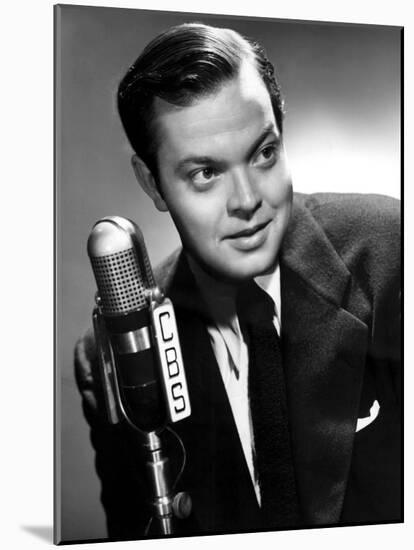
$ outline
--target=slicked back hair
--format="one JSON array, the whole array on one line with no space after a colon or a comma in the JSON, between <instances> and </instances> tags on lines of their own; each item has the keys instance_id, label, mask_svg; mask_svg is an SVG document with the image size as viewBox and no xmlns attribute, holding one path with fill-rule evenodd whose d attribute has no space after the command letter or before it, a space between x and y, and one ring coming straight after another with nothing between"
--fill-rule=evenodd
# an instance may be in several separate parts
<instances>
[{"instance_id":1,"label":"slicked back hair","mask_svg":"<svg viewBox=\"0 0 414 550\"><path fill-rule=\"evenodd\" d=\"M188 23L172 27L152 40L129 69L119 85L117 98L118 110L125 132L134 151L148 166L156 180L158 180L157 158L158 138L154 124L156 116L154 101L157 97L171 104L183 107L191 105L194 101L217 91L222 85L238 76L241 64L245 59L252 60L269 93L277 125L281 134L283 125L283 102L279 85L276 79L273 66L268 59L263 48L257 43L230 29L219 28L197 23Z\"/></svg>"}]
</instances>

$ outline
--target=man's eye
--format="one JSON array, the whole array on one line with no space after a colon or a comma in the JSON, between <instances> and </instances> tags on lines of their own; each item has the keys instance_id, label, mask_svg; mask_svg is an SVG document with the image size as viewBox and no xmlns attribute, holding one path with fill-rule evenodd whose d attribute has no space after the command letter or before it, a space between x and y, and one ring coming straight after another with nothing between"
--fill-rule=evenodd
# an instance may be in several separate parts
<instances>
[{"instance_id":1,"label":"man's eye","mask_svg":"<svg viewBox=\"0 0 414 550\"><path fill-rule=\"evenodd\" d=\"M191 176L192 181L196 184L202 185L208 183L217 175L215 170L212 168L208 167L203 169L202 169L192 173Z\"/></svg>"},{"instance_id":2,"label":"man's eye","mask_svg":"<svg viewBox=\"0 0 414 550\"><path fill-rule=\"evenodd\" d=\"M266 166L271 164L276 160L277 156L277 150L274 144L265 147L259 152L255 160L255 164L261 165L265 165Z\"/></svg>"}]
</instances>

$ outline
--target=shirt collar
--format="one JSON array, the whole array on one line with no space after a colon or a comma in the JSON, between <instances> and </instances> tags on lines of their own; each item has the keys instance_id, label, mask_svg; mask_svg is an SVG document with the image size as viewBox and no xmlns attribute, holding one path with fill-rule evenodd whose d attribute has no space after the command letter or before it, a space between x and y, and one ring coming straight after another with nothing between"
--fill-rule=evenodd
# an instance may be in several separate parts
<instances>
[{"instance_id":1,"label":"shirt collar","mask_svg":"<svg viewBox=\"0 0 414 550\"><path fill-rule=\"evenodd\" d=\"M229 330L241 340L242 335L236 312L236 307L235 300L237 291L237 287L227 283L218 280L210 275L188 254L188 263L208 309L211 319L221 333L234 360L233 345L229 343L233 341L229 334ZM275 312L280 324L281 314L280 281L280 268L278 263L275 268L268 274L256 277L255 282L271 297L275 304Z\"/></svg>"},{"instance_id":2,"label":"shirt collar","mask_svg":"<svg viewBox=\"0 0 414 550\"><path fill-rule=\"evenodd\" d=\"M278 262L275 268L271 273L265 275L259 276L254 279L257 284L271 297L275 304L275 312L280 324L281 320L281 304L280 281L280 267Z\"/></svg>"}]
</instances>

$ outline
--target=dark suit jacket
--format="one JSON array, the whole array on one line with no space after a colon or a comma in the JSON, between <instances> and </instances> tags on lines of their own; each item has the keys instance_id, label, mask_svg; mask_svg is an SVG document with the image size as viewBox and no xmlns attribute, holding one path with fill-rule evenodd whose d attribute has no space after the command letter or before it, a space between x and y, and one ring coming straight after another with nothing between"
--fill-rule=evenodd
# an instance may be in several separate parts
<instances>
[{"instance_id":1,"label":"dark suit jacket","mask_svg":"<svg viewBox=\"0 0 414 550\"><path fill-rule=\"evenodd\" d=\"M324 194L306 195L295 194L292 218L280 252L282 341L293 455L302 516L301 526L390 521L402 521L401 499L400 386L400 264L399 201L380 196ZM192 407L192 416L174 426L187 449L187 467L176 490L189 490L193 501L193 512L190 518L180 522L180 533L198 534L276 529L278 525L263 525L231 410L206 329L203 304L184 256L176 253L157 271L156 278L174 303ZM79 341L76 352L76 373L96 455L96 468L102 482L102 500L107 516L110 538L141 538L150 514L145 505L147 491L140 448L133 433L124 425L109 426L104 419L93 341L90 335ZM179 447L172 436L166 432L165 439L173 470L179 468L181 459ZM356 432L357 419L368 415L375 399L381 405L378 417L363 430Z\"/></svg>"}]
</instances>

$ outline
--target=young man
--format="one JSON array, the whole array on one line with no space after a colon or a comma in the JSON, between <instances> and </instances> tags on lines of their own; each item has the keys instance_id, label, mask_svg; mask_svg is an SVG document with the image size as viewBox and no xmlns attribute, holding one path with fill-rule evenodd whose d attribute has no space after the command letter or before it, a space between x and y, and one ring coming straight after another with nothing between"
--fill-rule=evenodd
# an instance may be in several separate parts
<instances>
[{"instance_id":1,"label":"young man","mask_svg":"<svg viewBox=\"0 0 414 550\"><path fill-rule=\"evenodd\" d=\"M118 93L119 113L134 152L132 162L136 177L159 210L170 212L184 246L157 270L157 280L174 303L193 411L191 417L175 426L187 450L187 467L176 489L188 491L193 499L193 514L181 523L180 532L192 534L246 531L286 527L401 520L400 465L399 212L399 202L384 197L330 194L294 195L283 140L283 104L272 66L261 48L232 31L194 24L172 27L149 44L122 80ZM150 513L146 507L145 476L139 450L126 426L108 427L100 415L102 405L93 340L87 335L76 347L76 373L96 454L96 467L102 482L102 498L111 538L142 538ZM179 450L171 443L170 454L173 467L180 467Z\"/></svg>"}]
</instances>

